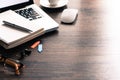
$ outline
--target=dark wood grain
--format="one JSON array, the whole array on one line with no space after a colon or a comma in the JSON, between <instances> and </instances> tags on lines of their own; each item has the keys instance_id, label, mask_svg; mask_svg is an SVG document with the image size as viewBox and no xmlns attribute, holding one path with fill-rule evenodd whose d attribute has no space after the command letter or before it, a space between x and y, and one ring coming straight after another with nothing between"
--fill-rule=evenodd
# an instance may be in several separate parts
<instances>
[{"instance_id":1,"label":"dark wood grain","mask_svg":"<svg viewBox=\"0 0 120 80\"><path fill-rule=\"evenodd\" d=\"M31 55L26 57L22 61L26 66L21 76L17 76L11 75L8 73L3 72L3 69L1 65L0 72L0 79L3 80L120 80L120 35L119 37L120 32L120 28L119 3L118 5L119 0L118 1L114 0L69 0L69 2L67 6L61 9L47 9L43 8L52 18L60 24L58 31L46 34L35 39L16 48L16 51L12 50L8 51L8 53L19 53L19 51L30 46L31 44L37 40L42 40L43 44L43 52L38 54L37 49L33 49ZM79 11L77 19L75 23L71 24L65 24L61 23L60 18L62 12L64 8L77 8ZM39 0L34 1L39 5ZM2 52L7 50L5 50L1 48Z\"/></svg>"}]
</instances>

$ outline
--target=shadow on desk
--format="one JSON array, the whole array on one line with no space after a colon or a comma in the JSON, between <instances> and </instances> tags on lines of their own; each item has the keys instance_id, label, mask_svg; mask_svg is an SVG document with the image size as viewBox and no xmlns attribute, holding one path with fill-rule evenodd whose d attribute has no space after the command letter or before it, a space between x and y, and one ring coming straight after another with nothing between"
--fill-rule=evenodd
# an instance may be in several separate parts
<instances>
[{"instance_id":1,"label":"shadow on desk","mask_svg":"<svg viewBox=\"0 0 120 80\"><path fill-rule=\"evenodd\" d=\"M59 31L58 33L58 30L56 30L51 32L50 32L38 37L37 37L34 39L22 44L14 48L8 49L6 49L1 46L0 47L0 54L1 54L7 57L10 57L15 54L19 53L24 50L27 49L29 49L32 44L37 41L41 40L43 44L45 42L43 40L48 37L52 37L58 35Z\"/></svg>"},{"instance_id":2,"label":"shadow on desk","mask_svg":"<svg viewBox=\"0 0 120 80\"><path fill-rule=\"evenodd\" d=\"M58 8L48 8L40 6L45 12L50 13L56 13L54 12L58 13L56 12L61 12L68 7L66 6L65 6Z\"/></svg>"}]
</instances>

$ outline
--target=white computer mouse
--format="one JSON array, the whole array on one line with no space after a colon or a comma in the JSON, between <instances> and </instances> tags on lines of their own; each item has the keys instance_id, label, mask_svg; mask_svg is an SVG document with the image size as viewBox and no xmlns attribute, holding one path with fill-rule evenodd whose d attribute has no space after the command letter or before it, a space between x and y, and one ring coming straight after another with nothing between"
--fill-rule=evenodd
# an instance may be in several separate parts
<instances>
[{"instance_id":1,"label":"white computer mouse","mask_svg":"<svg viewBox=\"0 0 120 80\"><path fill-rule=\"evenodd\" d=\"M61 15L61 22L68 23L73 23L75 20L78 14L78 10L76 9L67 9L63 10L63 11Z\"/></svg>"}]
</instances>

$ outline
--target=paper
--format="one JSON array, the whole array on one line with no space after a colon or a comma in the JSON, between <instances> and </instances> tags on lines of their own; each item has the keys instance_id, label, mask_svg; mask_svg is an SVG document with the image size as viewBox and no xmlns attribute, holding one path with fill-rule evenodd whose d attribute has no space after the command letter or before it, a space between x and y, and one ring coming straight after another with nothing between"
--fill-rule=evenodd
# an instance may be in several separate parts
<instances>
[{"instance_id":1,"label":"paper","mask_svg":"<svg viewBox=\"0 0 120 80\"><path fill-rule=\"evenodd\" d=\"M26 33L19 30L18 30L4 26L2 22L3 20L8 21L12 23L16 24L29 29L33 31L34 32L40 29L42 27L36 27L34 24L30 23L30 21L23 17L11 10L4 12L0 14L0 20L1 18L0 23L0 37L4 42L9 43L24 37L30 34L31 33Z\"/></svg>"}]
</instances>

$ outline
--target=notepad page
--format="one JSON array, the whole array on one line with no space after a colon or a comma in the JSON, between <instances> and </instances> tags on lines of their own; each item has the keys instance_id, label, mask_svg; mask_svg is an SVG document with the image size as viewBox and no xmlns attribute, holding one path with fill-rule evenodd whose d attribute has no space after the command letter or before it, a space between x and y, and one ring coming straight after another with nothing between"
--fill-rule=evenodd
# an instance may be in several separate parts
<instances>
[{"instance_id":1,"label":"notepad page","mask_svg":"<svg viewBox=\"0 0 120 80\"><path fill-rule=\"evenodd\" d=\"M4 25L3 24L2 20L3 21L4 20L15 24L20 26L24 27L33 31L33 33L38 30L42 28L42 27L39 26L39 27L35 25L25 18L23 17L11 10L8 10L8 11L1 13L0 14L0 39L6 43L8 43L8 44L12 42L27 36L28 35L32 34L31 33L27 33L19 30L8 27L7 27Z\"/></svg>"}]
</instances>

